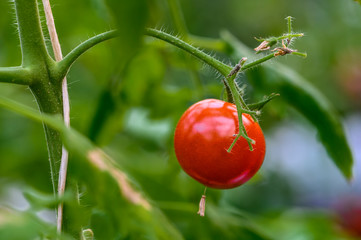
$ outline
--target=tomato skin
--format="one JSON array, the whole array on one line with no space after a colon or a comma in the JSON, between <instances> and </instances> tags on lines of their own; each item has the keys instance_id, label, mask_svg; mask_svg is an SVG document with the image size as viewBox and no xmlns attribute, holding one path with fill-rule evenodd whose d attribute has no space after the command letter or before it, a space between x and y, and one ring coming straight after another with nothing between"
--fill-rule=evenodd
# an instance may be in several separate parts
<instances>
[{"instance_id":1,"label":"tomato skin","mask_svg":"<svg viewBox=\"0 0 361 240\"><path fill-rule=\"evenodd\" d=\"M346 232L350 235L359 239L361 238L361 196L353 195L347 195L339 199L335 206L335 211L337 218L338 225Z\"/></svg>"},{"instance_id":2,"label":"tomato skin","mask_svg":"<svg viewBox=\"0 0 361 240\"><path fill-rule=\"evenodd\" d=\"M229 154L227 150L230 146L238 133L239 129L236 105L216 99L207 99L196 103L186 110L179 121L175 131L174 143L176 156L181 166L186 173L199 182L209 187L223 189L234 188L248 181L259 169L263 162L265 154L265 139L259 124L253 121L252 117L247 114L242 114L242 120L246 129L248 136L256 142L253 146L254 150L250 152L248 142L242 137L240 137Z\"/></svg>"}]
</instances>

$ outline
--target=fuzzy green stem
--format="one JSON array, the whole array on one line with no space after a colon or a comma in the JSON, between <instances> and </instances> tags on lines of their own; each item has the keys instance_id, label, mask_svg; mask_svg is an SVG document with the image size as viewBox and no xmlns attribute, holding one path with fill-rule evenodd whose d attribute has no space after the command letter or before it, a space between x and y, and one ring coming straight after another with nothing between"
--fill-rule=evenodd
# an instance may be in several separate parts
<instances>
[{"instance_id":1,"label":"fuzzy green stem","mask_svg":"<svg viewBox=\"0 0 361 240\"><path fill-rule=\"evenodd\" d=\"M62 114L61 90L61 86L52 75L50 68L55 67L55 62L49 55L46 48L43 34L40 23L38 4L36 0L15 0L15 6L19 32L20 41L22 53L22 67L28 71L30 78L27 78L27 82L37 101L40 111L44 113L57 114ZM59 133L44 124L45 133L49 156L51 176L54 192L55 193L57 178L56 174L59 168L59 163L61 156L61 139Z\"/></svg>"},{"instance_id":2,"label":"fuzzy green stem","mask_svg":"<svg viewBox=\"0 0 361 240\"><path fill-rule=\"evenodd\" d=\"M62 115L61 89L61 85L55 86L52 84L44 84L42 82L30 86L30 89L35 97L39 107L40 111L44 113L55 114ZM51 177L54 190L54 195L56 189L58 176L58 172L60 165L59 163L61 158L62 142L59 133L51 128L47 124L43 123L44 128L47 146L49 157Z\"/></svg>"},{"instance_id":3,"label":"fuzzy green stem","mask_svg":"<svg viewBox=\"0 0 361 240\"><path fill-rule=\"evenodd\" d=\"M249 110L249 109L243 98L241 90L235 81L234 84L238 93L238 94L242 108L245 110Z\"/></svg>"},{"instance_id":4,"label":"fuzzy green stem","mask_svg":"<svg viewBox=\"0 0 361 240\"><path fill-rule=\"evenodd\" d=\"M57 78L61 80L65 77L71 66L81 55L89 49L101 42L114 38L118 36L118 32L116 30L112 30L112 31L105 32L97 35L85 41L76 47L54 66L55 67L54 71L58 74L56 74Z\"/></svg>"},{"instance_id":5,"label":"fuzzy green stem","mask_svg":"<svg viewBox=\"0 0 361 240\"><path fill-rule=\"evenodd\" d=\"M292 32L292 18L293 17L289 16L285 19L287 19L288 33L291 34Z\"/></svg>"},{"instance_id":6,"label":"fuzzy green stem","mask_svg":"<svg viewBox=\"0 0 361 240\"><path fill-rule=\"evenodd\" d=\"M307 57L307 53L295 52L290 53L293 55L300 56L306 58Z\"/></svg>"},{"instance_id":7,"label":"fuzzy green stem","mask_svg":"<svg viewBox=\"0 0 361 240\"><path fill-rule=\"evenodd\" d=\"M222 75L226 77L230 72L233 68L223 63L207 54L200 50L181 40L176 37L173 36L164 32L157 30L149 28L145 30L145 34L162 40L167 42L182 49L196 57L214 68L219 71Z\"/></svg>"},{"instance_id":8,"label":"fuzzy green stem","mask_svg":"<svg viewBox=\"0 0 361 240\"><path fill-rule=\"evenodd\" d=\"M234 81L235 76L233 76L229 78L228 77L227 82L228 84L233 97L233 99L237 109L238 118L239 122L239 132L236 137L227 151L230 152L241 135L243 137L247 140L250 149L252 152L253 148L254 140L248 137L246 130L244 126L242 118L243 110L241 101L242 97L238 94L237 88Z\"/></svg>"},{"instance_id":9,"label":"fuzzy green stem","mask_svg":"<svg viewBox=\"0 0 361 240\"><path fill-rule=\"evenodd\" d=\"M29 66L37 66L44 63L44 61L48 63L52 61L48 54L46 48L40 23L39 13L36 0L15 0L15 6L19 32L20 42L22 53L22 66L26 67Z\"/></svg>"},{"instance_id":10,"label":"fuzzy green stem","mask_svg":"<svg viewBox=\"0 0 361 240\"><path fill-rule=\"evenodd\" d=\"M291 33L289 34L285 34L277 38L277 40L287 39L288 38L290 39L299 37L303 37L305 35L302 33Z\"/></svg>"},{"instance_id":11,"label":"fuzzy green stem","mask_svg":"<svg viewBox=\"0 0 361 240\"><path fill-rule=\"evenodd\" d=\"M196 48L176 37L161 31L149 28L145 30L145 35L151 36L162 40L182 49L198 58L214 68L219 71L222 75L226 77L233 68L223 63L200 50ZM117 31L113 30L95 36L87 40L76 47L59 62L55 65L53 71L57 74L53 75L60 79L65 76L76 59L89 49L97 44L102 42L113 38L118 36Z\"/></svg>"},{"instance_id":12,"label":"fuzzy green stem","mask_svg":"<svg viewBox=\"0 0 361 240\"><path fill-rule=\"evenodd\" d=\"M222 78L222 82L224 86L224 91L226 92L223 92L223 96L222 96L225 101L227 102L234 103L232 94L228 84L226 80Z\"/></svg>"},{"instance_id":13,"label":"fuzzy green stem","mask_svg":"<svg viewBox=\"0 0 361 240\"><path fill-rule=\"evenodd\" d=\"M61 48L56 29L54 19L51 8L49 0L44 0L42 1L48 29L51 41L55 59L57 61L59 61L63 58ZM57 192L59 197L63 196L65 191L67 171L68 161L68 152L63 145L62 149L59 173ZM70 110L69 97L66 77L63 78L62 85L62 95L63 115L63 119L66 126L70 127ZM60 202L58 206L57 219L57 229L58 233L61 233L63 224L64 212L64 203Z\"/></svg>"},{"instance_id":14,"label":"fuzzy green stem","mask_svg":"<svg viewBox=\"0 0 361 240\"><path fill-rule=\"evenodd\" d=\"M275 57L274 53L270 53L272 54L269 54L264 57L254 61L248 64L244 64L241 68L241 71L245 71L262 63L271 59Z\"/></svg>"},{"instance_id":15,"label":"fuzzy green stem","mask_svg":"<svg viewBox=\"0 0 361 240\"><path fill-rule=\"evenodd\" d=\"M285 39L290 39L299 37L303 37L305 35L302 33L289 33L285 34L282 34L284 35L278 37L262 38L256 40L263 42L261 41L269 41L267 42L277 41Z\"/></svg>"},{"instance_id":16,"label":"fuzzy green stem","mask_svg":"<svg viewBox=\"0 0 361 240\"><path fill-rule=\"evenodd\" d=\"M14 83L16 84L27 85L31 84L31 81L32 79L28 70L20 66L16 67L0 67L0 82Z\"/></svg>"}]
</instances>

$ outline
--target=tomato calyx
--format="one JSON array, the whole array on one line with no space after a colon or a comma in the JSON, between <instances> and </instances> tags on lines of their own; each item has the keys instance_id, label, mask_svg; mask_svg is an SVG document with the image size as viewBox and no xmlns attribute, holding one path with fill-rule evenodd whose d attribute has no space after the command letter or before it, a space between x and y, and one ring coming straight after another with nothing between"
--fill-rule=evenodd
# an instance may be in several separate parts
<instances>
[{"instance_id":1,"label":"tomato calyx","mask_svg":"<svg viewBox=\"0 0 361 240\"><path fill-rule=\"evenodd\" d=\"M267 96L264 96L263 100L255 103L250 104L246 104L243 98L244 92L244 87L240 88L235 80L235 76L231 76L230 79L223 79L223 83L225 87L226 91L226 97L225 101L235 104L237 108L239 124L239 132L227 151L230 152L240 137L242 137L246 139L248 143L250 151L253 151L253 146L256 142L248 136L245 129L242 119L242 114L247 114L251 116L255 122L259 122L257 117L261 115L261 109L268 103L280 94L276 93L273 93Z\"/></svg>"},{"instance_id":2,"label":"tomato calyx","mask_svg":"<svg viewBox=\"0 0 361 240\"><path fill-rule=\"evenodd\" d=\"M231 103L235 104L237 109L239 125L239 132L236 136L229 148L226 151L230 153L232 149L241 136L242 137L247 140L250 151L253 151L253 146L255 143L255 141L247 135L242 119L242 114L247 114L251 116L255 122L259 122L257 118L261 113L261 109L276 96L280 95L273 93L268 96L265 96L264 99L259 102L252 104L247 105L243 98L244 92L244 86L240 87L237 83L235 79L238 73L242 68L247 59L248 58L242 58L235 66L231 71L227 78L223 79L222 80L225 90L224 100Z\"/></svg>"},{"instance_id":3,"label":"tomato calyx","mask_svg":"<svg viewBox=\"0 0 361 240\"><path fill-rule=\"evenodd\" d=\"M245 64L247 58L243 57L225 77L222 81L225 87L225 93L224 100L235 104L237 108L240 127L239 133L227 151L230 152L237 141L241 136L247 140L250 150L253 150L254 141L249 137L245 131L244 125L242 122L242 114L247 113L257 122L257 118L260 114L260 110L270 101L279 94L272 94L266 97L260 102L248 105L245 102L243 98L243 88L240 88L235 80L236 77L239 72L243 72L275 57L281 56L289 54L307 57L307 53L302 53L290 48L289 47L293 39L299 38L304 36L304 33L296 33L292 31L292 17L286 17L288 32L278 37L260 38L256 38L257 41L261 42L259 46L255 48L256 54L269 51L270 53L262 58L249 63ZM276 47L272 51L272 47Z\"/></svg>"},{"instance_id":4,"label":"tomato calyx","mask_svg":"<svg viewBox=\"0 0 361 240\"><path fill-rule=\"evenodd\" d=\"M260 101L252 104L248 104L248 107L253 111L260 111L265 105L276 97L280 96L280 94L276 93L271 93L270 95L266 96L264 96L263 100Z\"/></svg>"}]
</instances>

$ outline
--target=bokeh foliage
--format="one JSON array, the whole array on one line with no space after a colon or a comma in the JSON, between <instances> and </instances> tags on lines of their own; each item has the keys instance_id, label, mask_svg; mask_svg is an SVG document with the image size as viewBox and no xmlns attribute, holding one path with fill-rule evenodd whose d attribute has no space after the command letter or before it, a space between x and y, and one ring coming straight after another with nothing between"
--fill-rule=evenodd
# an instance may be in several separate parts
<instances>
[{"instance_id":1,"label":"bokeh foliage","mask_svg":"<svg viewBox=\"0 0 361 240\"><path fill-rule=\"evenodd\" d=\"M96 239L168 239L172 238L197 239L345 239L350 238L338 228L332 211L325 209L313 210L314 206L296 206L295 191L279 173L264 172L246 185L233 190L208 190L206 217L201 219L196 213L203 186L191 179L180 169L173 151L173 130L179 118L186 108L196 101L207 97L220 98L222 91L222 85L216 73L192 57L170 45L142 36L143 26L158 27L177 35L167 1L159 0L126 1L78 0L52 3L59 37L65 53L94 33L99 33L112 28L117 28L127 37L106 41L88 52L77 61L68 75L71 101L71 119L73 128L102 148L130 175L135 185L151 202L155 210L150 213L120 198L113 179L80 161L76 150L71 152L70 159L68 190L64 198L66 209L65 227L68 233L63 239L79 239L80 229L92 228ZM297 43L297 48L308 51L308 60L290 57L274 60L282 62L298 72L321 91L342 114L360 110L360 97L349 92L342 81L351 64L361 63L361 59L356 56L361 50L361 8L356 2L339 0L325 1L236 1L201 1L182 0L180 5L184 11L187 27L192 34L218 38L222 29L227 29L243 42L252 47L257 46L252 36L264 36L282 33L285 25L282 19L290 14L296 18L295 27L305 32L307 36ZM7 111L0 110L1 130L0 135L0 239L14 239L55 238L55 228L53 222L44 222L44 218L39 219L39 211L45 209L52 210L59 200L53 198L43 130L41 124ZM2 0L0 4L1 13L0 18L0 66L19 65L21 59L11 3ZM292 111L284 99L277 99L264 109L261 124L265 133L283 118L302 118ZM32 107L37 107L30 92L24 87L1 83L0 94ZM248 100L256 100L270 93L251 84L247 90ZM231 56L221 52L210 51L218 58L227 62L232 60ZM21 197L10 193L21 190L26 198L19 208L16 199ZM252 76L241 75L240 81L247 84L252 82ZM27 211L19 211L25 204Z\"/></svg>"}]
</instances>

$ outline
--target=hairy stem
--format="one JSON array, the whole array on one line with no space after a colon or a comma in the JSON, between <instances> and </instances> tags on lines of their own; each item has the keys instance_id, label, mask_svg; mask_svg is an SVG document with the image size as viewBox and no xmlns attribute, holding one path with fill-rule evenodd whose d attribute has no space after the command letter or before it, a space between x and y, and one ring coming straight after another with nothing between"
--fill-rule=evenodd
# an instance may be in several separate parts
<instances>
[{"instance_id":1,"label":"hairy stem","mask_svg":"<svg viewBox=\"0 0 361 240\"><path fill-rule=\"evenodd\" d=\"M53 50L56 61L61 61L63 57L60 44L57 33L53 16L49 0L43 0L43 5L46 18L47 25L51 40ZM59 172L58 187L58 193L59 197L63 196L65 191L67 171L68 161L68 153L64 146L62 146L62 150L60 166ZM70 125L70 110L68 90L67 85L67 80L64 76L62 83L62 94L63 116L64 122L67 127L71 126ZM60 203L58 207L57 220L57 231L61 232L62 227L63 213L63 203Z\"/></svg>"},{"instance_id":2,"label":"hairy stem","mask_svg":"<svg viewBox=\"0 0 361 240\"><path fill-rule=\"evenodd\" d=\"M36 84L30 85L30 89L35 97L39 107L40 111L44 113L55 114L62 114L61 90L60 86L51 84L44 84L41 82ZM53 187L54 195L57 184L57 180L58 174L59 164L61 157L62 142L59 133L48 126L47 127L46 123L43 124L45 133L50 165L50 170Z\"/></svg>"},{"instance_id":3,"label":"hairy stem","mask_svg":"<svg viewBox=\"0 0 361 240\"><path fill-rule=\"evenodd\" d=\"M145 31L145 35L151 36L162 40L182 49L208 64L220 72L224 76L226 77L232 69L232 68L200 50L196 48L176 37L159 30L148 28ZM76 47L68 54L64 58L62 61L58 62L55 67L56 75L64 77L75 60L85 52L97 44L110 39L117 37L118 35L117 31L113 30L95 36L87 40Z\"/></svg>"},{"instance_id":4,"label":"hairy stem","mask_svg":"<svg viewBox=\"0 0 361 240\"><path fill-rule=\"evenodd\" d=\"M73 63L85 52L89 49L101 42L114 38L118 36L118 34L116 30L112 30L112 31L105 32L97 35L85 41L76 47L69 53L62 60L57 63L56 68L57 75L62 78L66 75L70 68Z\"/></svg>"},{"instance_id":5,"label":"hairy stem","mask_svg":"<svg viewBox=\"0 0 361 240\"><path fill-rule=\"evenodd\" d=\"M115 161L108 156L101 150L93 146L93 144L85 137L70 127L66 127L60 119L48 114L41 114L34 109L22 104L16 102L10 99L0 96L0 106L40 122L45 122L49 126L61 134L69 150L76 156L78 161L86 160L96 168L95 171L100 171L109 173L111 177L115 180L123 197L132 204L142 206L146 211L151 211L154 207L142 193L135 188L125 172L121 171L115 163ZM82 161L83 165L86 162Z\"/></svg>"},{"instance_id":6,"label":"hairy stem","mask_svg":"<svg viewBox=\"0 0 361 240\"><path fill-rule=\"evenodd\" d=\"M50 58L47 52L41 28L39 14L36 0L15 0L15 6L19 32L20 42L22 53L22 66L26 67L31 66L42 64L46 61L50 61Z\"/></svg>"},{"instance_id":7,"label":"hairy stem","mask_svg":"<svg viewBox=\"0 0 361 240\"><path fill-rule=\"evenodd\" d=\"M237 88L234 81L235 76L228 78L227 81L228 84L233 97L233 99L237 109L238 118L239 122L239 132L236 137L227 151L230 152L241 135L243 137L247 140L250 150L252 151L253 149L252 144L254 144L254 140L253 140L247 136L246 130L243 124L242 116L243 112L242 103L243 99L242 98L239 94L237 90Z\"/></svg>"},{"instance_id":8,"label":"hairy stem","mask_svg":"<svg viewBox=\"0 0 361 240\"><path fill-rule=\"evenodd\" d=\"M45 113L56 114L61 114L62 110L61 91L60 84L53 83L49 69L55 65L55 61L49 56L45 45L44 38L40 23L38 4L36 0L15 0L16 18L17 16L20 42L22 53L22 66L28 73L29 78L26 80L37 101L40 111ZM61 155L61 141L59 133L53 130L44 124L47 146L48 147L51 176L54 192L57 185L57 171Z\"/></svg>"},{"instance_id":9,"label":"hairy stem","mask_svg":"<svg viewBox=\"0 0 361 240\"><path fill-rule=\"evenodd\" d=\"M32 77L30 76L30 72L26 69L20 66L16 66L18 67L0 67L0 82L14 83L16 84L27 85L31 84Z\"/></svg>"},{"instance_id":10,"label":"hairy stem","mask_svg":"<svg viewBox=\"0 0 361 240\"><path fill-rule=\"evenodd\" d=\"M271 53L269 54L264 57L254 61L248 64L244 64L241 68L241 71L245 71L260 64L269 60L275 57L274 53Z\"/></svg>"},{"instance_id":11,"label":"hairy stem","mask_svg":"<svg viewBox=\"0 0 361 240\"><path fill-rule=\"evenodd\" d=\"M233 68L223 63L207 54L200 50L181 40L176 37L173 36L164 32L154 29L149 28L145 30L145 34L162 40L167 42L182 49L208 64L220 72L223 76L227 76L232 69Z\"/></svg>"}]
</instances>

